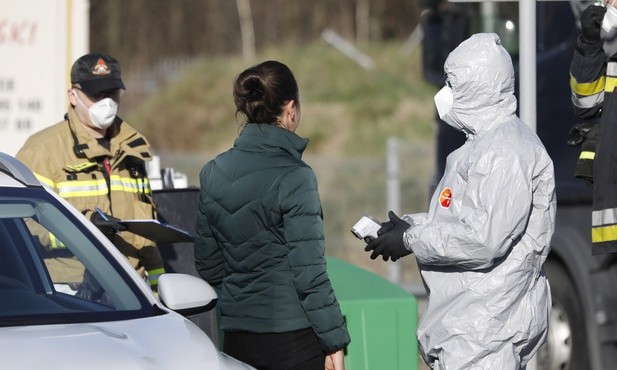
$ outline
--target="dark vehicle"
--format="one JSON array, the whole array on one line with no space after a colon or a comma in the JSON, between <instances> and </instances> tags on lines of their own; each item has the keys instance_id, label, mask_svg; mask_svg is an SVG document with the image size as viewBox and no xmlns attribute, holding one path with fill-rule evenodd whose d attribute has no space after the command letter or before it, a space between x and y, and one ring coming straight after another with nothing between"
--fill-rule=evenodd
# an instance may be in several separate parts
<instances>
[{"instance_id":1,"label":"dark vehicle","mask_svg":"<svg viewBox=\"0 0 617 370\"><path fill-rule=\"evenodd\" d=\"M571 126L582 121L574 117L569 84L569 70L574 43L579 34L578 14L589 2L541 1L536 3L537 87L537 132L554 161L557 191L557 212L556 229L551 245L552 249L545 266L551 286L553 303L547 343L537 355L538 369L603 370L614 369L617 363L617 254L591 256L591 188L582 180L574 178L574 168L581 149L567 146L568 132ZM449 52L474 32L496 32L511 55L518 75L518 2L468 3L453 3L437 0L427 0L422 22L424 34L423 49L423 66L425 78L439 87L443 86L443 64ZM445 160L448 154L464 142L464 135L437 118L437 165L435 178L439 179L444 170Z\"/></svg>"}]
</instances>

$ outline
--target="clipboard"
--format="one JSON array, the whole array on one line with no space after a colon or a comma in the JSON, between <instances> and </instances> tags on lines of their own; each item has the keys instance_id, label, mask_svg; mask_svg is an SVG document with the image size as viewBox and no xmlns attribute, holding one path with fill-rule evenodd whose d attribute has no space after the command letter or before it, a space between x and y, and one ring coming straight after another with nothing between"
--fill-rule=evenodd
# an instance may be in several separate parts
<instances>
[{"instance_id":1,"label":"clipboard","mask_svg":"<svg viewBox=\"0 0 617 370\"><path fill-rule=\"evenodd\" d=\"M124 220L119 223L127 228L127 231L141 236L158 243L190 242L194 242L194 236L188 232L184 230L162 222L152 219L145 220Z\"/></svg>"}]
</instances>

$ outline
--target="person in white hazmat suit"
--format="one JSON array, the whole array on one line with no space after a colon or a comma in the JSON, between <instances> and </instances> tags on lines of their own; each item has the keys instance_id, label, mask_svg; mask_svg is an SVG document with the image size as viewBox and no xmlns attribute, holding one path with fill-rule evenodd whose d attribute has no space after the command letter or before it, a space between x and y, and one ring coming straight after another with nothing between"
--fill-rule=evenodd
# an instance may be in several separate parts
<instances>
[{"instance_id":1,"label":"person in white hazmat suit","mask_svg":"<svg viewBox=\"0 0 617 370\"><path fill-rule=\"evenodd\" d=\"M435 97L438 113L443 120L466 134L467 142L448 156L444 174L433 196L427 213L405 215L401 220L391 211L388 222L382 223L377 237L367 242L366 251L372 251L371 257L394 260L414 252L428 295L428 306L421 318L417 333L424 361L434 369L480 369L503 370L523 368L546 338L551 302L549 285L542 266L549 252L555 219L554 171L552 161L536 134L516 116L517 101L514 95L514 72L510 56L502 46L497 35L484 33L471 36L450 53L445 63L446 85Z\"/></svg>"}]
</instances>

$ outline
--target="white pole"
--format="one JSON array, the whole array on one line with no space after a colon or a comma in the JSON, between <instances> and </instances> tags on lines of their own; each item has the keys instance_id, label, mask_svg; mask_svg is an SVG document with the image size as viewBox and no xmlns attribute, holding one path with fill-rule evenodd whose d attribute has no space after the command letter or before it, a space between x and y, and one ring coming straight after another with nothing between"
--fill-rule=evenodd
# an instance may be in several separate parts
<instances>
[{"instance_id":1,"label":"white pole","mask_svg":"<svg viewBox=\"0 0 617 370\"><path fill-rule=\"evenodd\" d=\"M401 193L400 164L399 158L400 154L400 145L398 140L391 136L387 141L387 195L386 193L388 210L391 210L400 216ZM388 266L389 280L395 283L400 283L402 275L400 260L398 261L389 263Z\"/></svg>"},{"instance_id":2,"label":"white pole","mask_svg":"<svg viewBox=\"0 0 617 370\"><path fill-rule=\"evenodd\" d=\"M532 130L536 131L537 111L536 106L537 102L536 97L536 0L519 0L519 43L520 47L519 52L519 91L520 117ZM526 370L537 370L537 354L527 363Z\"/></svg>"},{"instance_id":3,"label":"white pole","mask_svg":"<svg viewBox=\"0 0 617 370\"><path fill-rule=\"evenodd\" d=\"M532 130L536 131L536 63L536 0L520 0L518 4L519 34L520 51L519 56L519 100L520 114L521 118ZM537 356L533 356L527 365L526 370L536 370L538 367L538 361Z\"/></svg>"},{"instance_id":4,"label":"white pole","mask_svg":"<svg viewBox=\"0 0 617 370\"><path fill-rule=\"evenodd\" d=\"M412 32L403 44L399 50L399 53L404 56L409 56L422 41L424 37L423 29L421 24L419 23Z\"/></svg>"},{"instance_id":5,"label":"white pole","mask_svg":"<svg viewBox=\"0 0 617 370\"><path fill-rule=\"evenodd\" d=\"M481 5L481 16L483 27L483 32L497 32L496 28L497 6L495 2L483 2L479 5Z\"/></svg>"},{"instance_id":6,"label":"white pole","mask_svg":"<svg viewBox=\"0 0 617 370\"><path fill-rule=\"evenodd\" d=\"M519 43L520 47L519 60L519 96L520 118L531 128L536 132L536 118L537 120L536 99L536 0L519 0L519 23L520 27L519 34Z\"/></svg>"},{"instance_id":7,"label":"white pole","mask_svg":"<svg viewBox=\"0 0 617 370\"><path fill-rule=\"evenodd\" d=\"M374 64L372 58L367 55L363 53L355 46L343 38L331 29L325 29L321 34L322 39L323 39L345 55L351 59L365 69L369 70L373 68Z\"/></svg>"}]
</instances>

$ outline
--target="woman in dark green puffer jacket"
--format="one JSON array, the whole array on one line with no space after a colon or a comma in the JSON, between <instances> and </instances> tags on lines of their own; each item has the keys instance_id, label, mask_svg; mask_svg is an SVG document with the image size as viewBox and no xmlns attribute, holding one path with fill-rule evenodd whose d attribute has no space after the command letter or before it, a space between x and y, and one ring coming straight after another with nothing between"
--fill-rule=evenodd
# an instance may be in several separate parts
<instances>
[{"instance_id":1,"label":"woman in dark green puffer jacket","mask_svg":"<svg viewBox=\"0 0 617 370\"><path fill-rule=\"evenodd\" d=\"M351 342L339 305L326 272L322 213L315 174L300 157L309 141L294 134L300 119L297 82L289 68L280 62L268 61L243 71L234 83L234 99L238 112L246 116L246 122L232 149L219 155L205 165L200 174L201 188L195 248L196 268L202 277L217 289L221 304L221 327L224 332L224 352L260 369L343 369L343 349Z\"/></svg>"}]
</instances>

